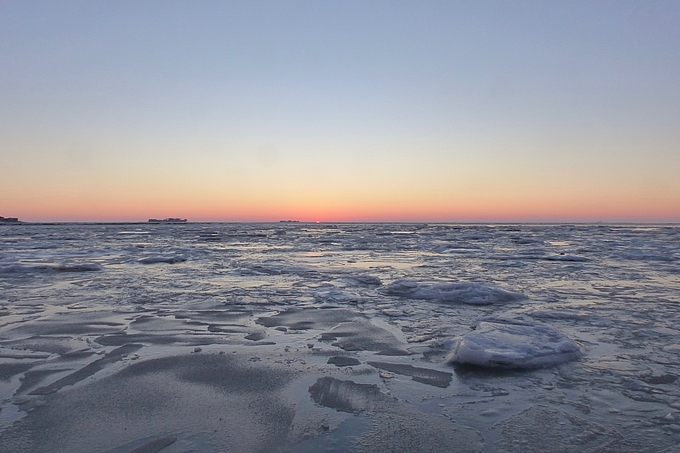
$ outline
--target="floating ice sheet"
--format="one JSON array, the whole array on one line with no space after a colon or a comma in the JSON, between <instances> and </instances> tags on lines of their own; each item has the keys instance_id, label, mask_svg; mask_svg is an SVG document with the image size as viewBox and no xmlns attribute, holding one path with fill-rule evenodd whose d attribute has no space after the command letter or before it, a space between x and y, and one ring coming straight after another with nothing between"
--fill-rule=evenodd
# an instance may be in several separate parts
<instances>
[{"instance_id":1,"label":"floating ice sheet","mask_svg":"<svg viewBox=\"0 0 680 453\"><path fill-rule=\"evenodd\" d=\"M496 368L537 368L546 367L577 359L581 354L579 347L564 334L546 325L530 321L522 321L497 318L488 318L479 322L474 330L463 335L457 342L447 359L448 363L453 363Z\"/></svg>"}]
</instances>

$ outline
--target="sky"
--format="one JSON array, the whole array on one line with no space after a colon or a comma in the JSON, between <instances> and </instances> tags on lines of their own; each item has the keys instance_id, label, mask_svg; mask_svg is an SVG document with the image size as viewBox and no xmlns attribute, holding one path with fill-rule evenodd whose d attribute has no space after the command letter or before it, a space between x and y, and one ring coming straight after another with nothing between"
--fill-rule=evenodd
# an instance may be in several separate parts
<instances>
[{"instance_id":1,"label":"sky","mask_svg":"<svg viewBox=\"0 0 680 453\"><path fill-rule=\"evenodd\" d=\"M0 215L28 221L144 221L149 218L182 217L194 221L275 221L540 222L680 222L680 5L679 1L452 1L257 1L74 1L0 0Z\"/></svg>"}]
</instances>

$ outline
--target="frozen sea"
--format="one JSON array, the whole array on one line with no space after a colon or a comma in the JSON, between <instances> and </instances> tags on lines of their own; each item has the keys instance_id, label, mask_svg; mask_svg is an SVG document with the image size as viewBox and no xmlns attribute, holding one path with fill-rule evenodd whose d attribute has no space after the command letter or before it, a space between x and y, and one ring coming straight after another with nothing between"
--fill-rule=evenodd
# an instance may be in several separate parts
<instances>
[{"instance_id":1,"label":"frozen sea","mask_svg":"<svg viewBox=\"0 0 680 453\"><path fill-rule=\"evenodd\" d=\"M186 452L190 451L283 452L680 452L680 227L672 225L488 225L425 224L190 223L184 224L0 224L0 452Z\"/></svg>"}]
</instances>

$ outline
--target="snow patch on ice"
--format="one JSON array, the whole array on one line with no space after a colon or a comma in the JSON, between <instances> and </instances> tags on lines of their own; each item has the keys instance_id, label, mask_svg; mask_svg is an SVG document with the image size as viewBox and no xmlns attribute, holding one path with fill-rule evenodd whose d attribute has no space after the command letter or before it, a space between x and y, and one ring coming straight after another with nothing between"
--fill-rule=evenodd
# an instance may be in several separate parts
<instances>
[{"instance_id":1,"label":"snow patch on ice","mask_svg":"<svg viewBox=\"0 0 680 453\"><path fill-rule=\"evenodd\" d=\"M474 305L488 305L496 303L517 301L527 298L523 294L502 289L492 285L468 282L451 283L422 284L406 279L399 279L386 286L382 292L388 295L414 299L430 300L447 303L458 303Z\"/></svg>"},{"instance_id":2,"label":"snow patch on ice","mask_svg":"<svg viewBox=\"0 0 680 453\"><path fill-rule=\"evenodd\" d=\"M551 366L579 358L581 354L579 347L572 340L562 333L546 325L531 321L511 320L499 318L486 318L477 323L476 329L463 335L459 338L452 351L447 358L447 362L452 363L495 368L539 368Z\"/></svg>"}]
</instances>

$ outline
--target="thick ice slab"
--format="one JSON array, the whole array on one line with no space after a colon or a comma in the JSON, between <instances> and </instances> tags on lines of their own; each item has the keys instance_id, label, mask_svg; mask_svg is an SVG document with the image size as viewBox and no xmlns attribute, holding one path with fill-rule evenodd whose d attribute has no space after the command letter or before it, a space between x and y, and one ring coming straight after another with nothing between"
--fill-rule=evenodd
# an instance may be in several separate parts
<instances>
[{"instance_id":1,"label":"thick ice slab","mask_svg":"<svg viewBox=\"0 0 680 453\"><path fill-rule=\"evenodd\" d=\"M489 318L479 322L474 330L463 335L457 342L447 359L448 363L453 363L498 368L537 368L546 367L577 359L581 354L580 350L576 343L560 332L546 325L529 321L508 320L499 318Z\"/></svg>"}]
</instances>

